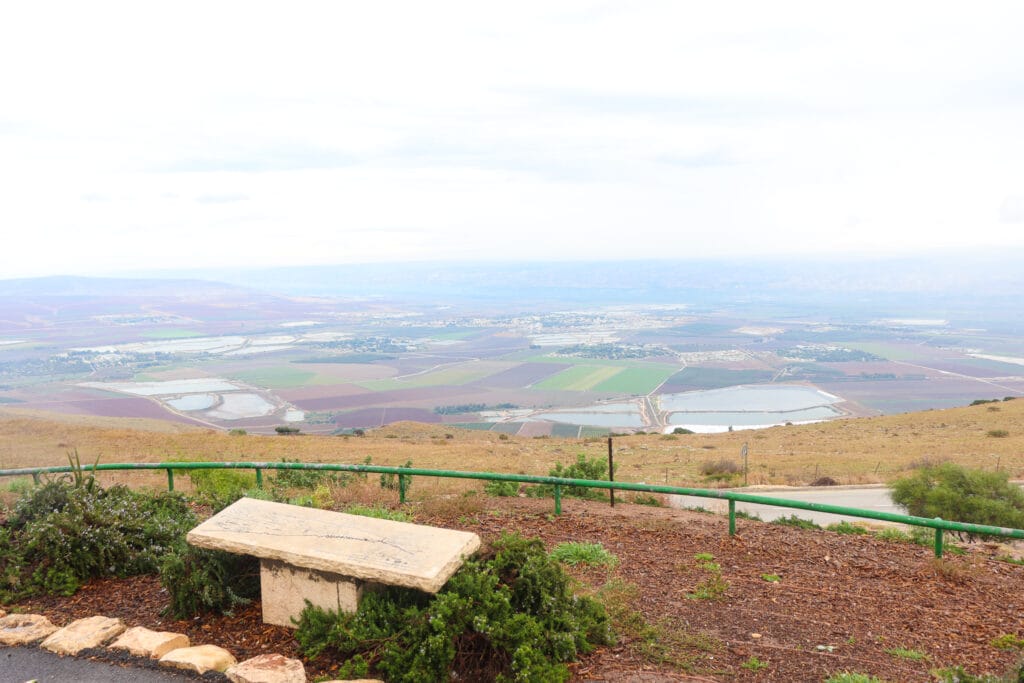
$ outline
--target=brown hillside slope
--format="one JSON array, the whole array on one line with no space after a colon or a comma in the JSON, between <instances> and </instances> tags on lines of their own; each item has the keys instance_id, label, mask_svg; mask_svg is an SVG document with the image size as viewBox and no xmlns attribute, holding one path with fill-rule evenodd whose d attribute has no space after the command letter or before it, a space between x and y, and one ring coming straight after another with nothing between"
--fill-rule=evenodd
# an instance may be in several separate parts
<instances>
[{"instance_id":1,"label":"brown hillside slope","mask_svg":"<svg viewBox=\"0 0 1024 683\"><path fill-rule=\"evenodd\" d=\"M1024 399L960 408L711 435L641 435L615 438L619 479L672 485L703 484L701 469L706 462L724 459L738 462L743 443L749 446L750 484L804 484L826 475L842 483L885 482L927 461L950 460L972 467L991 469L998 466L1014 477L1024 476ZM399 423L369 432L366 437L292 436L237 436L160 421L35 414L8 408L0 411L0 468L66 464L67 451L77 449L83 462L187 460L280 460L284 458L311 461L361 463L369 456L375 464L398 465L410 460L418 467L424 467L546 474L556 461L571 462L580 453L603 458L607 448L604 440L504 437L495 433L463 430L437 425Z\"/></svg>"}]
</instances>

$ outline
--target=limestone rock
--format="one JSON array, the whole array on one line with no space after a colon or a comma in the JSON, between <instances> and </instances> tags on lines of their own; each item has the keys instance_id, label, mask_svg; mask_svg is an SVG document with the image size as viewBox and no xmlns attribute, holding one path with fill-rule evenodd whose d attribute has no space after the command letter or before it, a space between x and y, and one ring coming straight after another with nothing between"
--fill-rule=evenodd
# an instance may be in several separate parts
<instances>
[{"instance_id":1,"label":"limestone rock","mask_svg":"<svg viewBox=\"0 0 1024 683\"><path fill-rule=\"evenodd\" d=\"M124 631L125 626L121 619L97 615L89 618L78 619L65 627L54 632L41 643L41 647L60 655L75 655L85 649L101 646Z\"/></svg>"},{"instance_id":2,"label":"limestone rock","mask_svg":"<svg viewBox=\"0 0 1024 683\"><path fill-rule=\"evenodd\" d=\"M59 629L42 615L26 614L11 614L0 618L0 644L9 645L22 645L34 643L48 636Z\"/></svg>"},{"instance_id":3,"label":"limestone rock","mask_svg":"<svg viewBox=\"0 0 1024 683\"><path fill-rule=\"evenodd\" d=\"M186 635L172 632L158 632L142 627L133 627L124 632L116 641L108 646L112 649L125 649L134 656L158 659L172 650L190 647L190 640Z\"/></svg>"},{"instance_id":4,"label":"limestone rock","mask_svg":"<svg viewBox=\"0 0 1024 683\"><path fill-rule=\"evenodd\" d=\"M303 665L300 660L286 658L279 654L263 654L230 667L224 672L228 679L234 683L306 683L307 679Z\"/></svg>"},{"instance_id":5,"label":"limestone rock","mask_svg":"<svg viewBox=\"0 0 1024 683\"><path fill-rule=\"evenodd\" d=\"M159 659L160 665L192 671L201 675L209 671L223 672L238 662L226 649L211 645L201 645L172 650Z\"/></svg>"},{"instance_id":6,"label":"limestone rock","mask_svg":"<svg viewBox=\"0 0 1024 683\"><path fill-rule=\"evenodd\" d=\"M361 581L413 588L435 594L472 553L480 547L480 538L474 533L373 518L247 498L242 498L187 533L188 543L199 547L255 556L261 559L276 560L292 566L338 575Z\"/></svg>"}]
</instances>

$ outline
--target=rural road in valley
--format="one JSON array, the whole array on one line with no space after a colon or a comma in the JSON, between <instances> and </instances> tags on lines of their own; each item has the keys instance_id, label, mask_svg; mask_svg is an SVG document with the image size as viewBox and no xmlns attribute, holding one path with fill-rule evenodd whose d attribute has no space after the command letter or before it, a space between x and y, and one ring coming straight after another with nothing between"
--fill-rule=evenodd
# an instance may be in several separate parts
<instances>
[{"instance_id":1,"label":"rural road in valley","mask_svg":"<svg viewBox=\"0 0 1024 683\"><path fill-rule=\"evenodd\" d=\"M862 486L808 487L748 487L735 491L764 496L901 514L907 513L891 501L889 489L883 485L868 485ZM832 524L841 521L859 521L880 524L889 524L881 521L802 510L739 502L735 505L737 510L756 515L767 521L795 514L802 519L809 519L820 525ZM688 496L670 496L672 507L702 507L723 514L728 512L728 501Z\"/></svg>"}]
</instances>

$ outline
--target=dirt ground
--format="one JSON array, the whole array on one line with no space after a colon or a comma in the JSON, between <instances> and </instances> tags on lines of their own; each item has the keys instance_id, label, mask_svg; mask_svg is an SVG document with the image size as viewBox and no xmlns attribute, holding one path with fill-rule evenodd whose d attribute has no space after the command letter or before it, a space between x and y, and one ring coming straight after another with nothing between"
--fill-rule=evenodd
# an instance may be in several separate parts
<instances>
[{"instance_id":1,"label":"dirt ground","mask_svg":"<svg viewBox=\"0 0 1024 683\"><path fill-rule=\"evenodd\" d=\"M929 681L932 669L960 664L972 673L1004 674L1016 663L1020 653L996 648L992 639L1009 634L1024 637L1024 566L994 560L995 547L980 545L966 554L935 560L930 548L869 537L799 529L740 519L736 537L728 537L726 518L697 512L631 505L565 500L562 516L553 516L551 500L472 497L425 505L416 512L417 522L475 531L487 542L508 531L542 538L549 547L564 541L600 542L620 560L616 567L572 570L584 592L611 584L622 626L618 645L599 649L572 667L575 681L818 681L841 671L869 673L888 681ZM195 643L221 644L242 659L269 651L299 657L291 630L262 624L258 601L230 616L208 616L179 622L160 616L169 599L154 576L90 582L73 597L26 600L19 609L43 613L59 624L95 613L122 617L128 624L187 633ZM310 679L335 671L340 662L325 656L306 663ZM701 564L717 563L722 581L710 592L714 572ZM649 627L646 641L637 626L636 612Z\"/></svg>"}]
</instances>

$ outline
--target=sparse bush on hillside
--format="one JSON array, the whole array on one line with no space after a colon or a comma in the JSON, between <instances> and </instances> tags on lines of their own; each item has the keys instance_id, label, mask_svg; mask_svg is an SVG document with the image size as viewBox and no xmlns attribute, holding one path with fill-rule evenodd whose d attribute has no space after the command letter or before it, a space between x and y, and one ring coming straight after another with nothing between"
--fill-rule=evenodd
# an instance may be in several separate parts
<instances>
[{"instance_id":1,"label":"sparse bush on hillside","mask_svg":"<svg viewBox=\"0 0 1024 683\"><path fill-rule=\"evenodd\" d=\"M1009 483L1007 473L967 469L952 463L945 463L940 465L923 468L915 475L892 482L892 500L905 508L909 514L916 516L1005 527L1024 528L1024 494L1019 487ZM971 538L973 534L959 534Z\"/></svg>"},{"instance_id":2,"label":"sparse bush on hillside","mask_svg":"<svg viewBox=\"0 0 1024 683\"><path fill-rule=\"evenodd\" d=\"M1009 431L1004 429L995 429L987 431L986 436L993 438L1005 438L1009 436Z\"/></svg>"},{"instance_id":3,"label":"sparse bush on hillside","mask_svg":"<svg viewBox=\"0 0 1024 683\"><path fill-rule=\"evenodd\" d=\"M727 480L742 473L743 469L742 465L734 461L726 459L720 459L716 461L709 460L702 463L700 470L701 474L709 481Z\"/></svg>"},{"instance_id":4,"label":"sparse bush on hillside","mask_svg":"<svg viewBox=\"0 0 1024 683\"><path fill-rule=\"evenodd\" d=\"M553 469L549 470L548 476L563 478L599 481L609 481L607 461L599 456L588 459L585 453L579 453L575 462L568 466L564 466L559 461ZM563 486L560 493L564 496L591 499L602 499L607 495L605 491L596 488L577 486ZM527 489L529 495L537 497L554 496L554 485L541 484Z\"/></svg>"}]
</instances>

